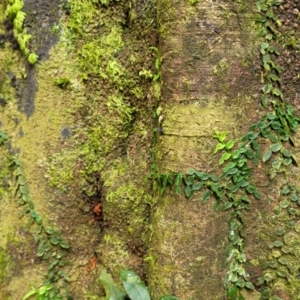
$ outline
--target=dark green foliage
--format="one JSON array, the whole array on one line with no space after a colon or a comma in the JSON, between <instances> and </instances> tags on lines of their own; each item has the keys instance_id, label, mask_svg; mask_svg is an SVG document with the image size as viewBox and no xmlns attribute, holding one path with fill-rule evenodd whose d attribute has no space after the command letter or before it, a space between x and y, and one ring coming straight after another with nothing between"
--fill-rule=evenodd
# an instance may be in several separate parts
<instances>
[{"instance_id":1,"label":"dark green foliage","mask_svg":"<svg viewBox=\"0 0 300 300\"><path fill-rule=\"evenodd\" d=\"M151 300L149 292L146 286L136 273L130 270L122 270L120 273L120 278L123 284L126 293L120 288L115 284L110 274L107 273L106 270L102 270L100 277L100 283L104 286L106 294L106 300L123 300L127 299L136 300ZM169 295L165 295L158 300L179 300L177 297Z\"/></svg>"},{"instance_id":2,"label":"dark green foliage","mask_svg":"<svg viewBox=\"0 0 300 300\"><path fill-rule=\"evenodd\" d=\"M14 176L14 180L15 184L14 189L14 194L18 202L18 205L23 207L19 214L20 219L26 215L28 216L28 231L33 224L36 224L34 239L37 245L37 256L45 260L49 260L49 271L46 277L45 284L38 289L31 287L31 291L26 294L23 299L27 299L31 296L36 295L36 299L46 300L49 299L57 299L55 300L63 299L60 291L60 287L56 287L56 283L58 279L62 279L66 282L69 282L69 277L60 269L65 266L67 262L63 260L63 250L69 249L70 245L66 242L58 231L51 227L43 225L43 219L34 208L34 203L30 195L28 186L22 164L17 157L9 157L9 165Z\"/></svg>"}]
</instances>

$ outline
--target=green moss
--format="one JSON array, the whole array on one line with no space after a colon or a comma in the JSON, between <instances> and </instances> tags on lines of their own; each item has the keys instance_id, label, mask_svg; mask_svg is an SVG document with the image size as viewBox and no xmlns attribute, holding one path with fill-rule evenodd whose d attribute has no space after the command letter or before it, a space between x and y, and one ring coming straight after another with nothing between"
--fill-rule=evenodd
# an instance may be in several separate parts
<instances>
[{"instance_id":1,"label":"green moss","mask_svg":"<svg viewBox=\"0 0 300 300\"><path fill-rule=\"evenodd\" d=\"M199 0L188 0L191 5L195 5L201 1Z\"/></svg>"},{"instance_id":2,"label":"green moss","mask_svg":"<svg viewBox=\"0 0 300 300\"><path fill-rule=\"evenodd\" d=\"M173 19L175 9L173 4L171 0L166 0L162 1L158 1L157 6L158 15L157 18L159 26L159 32L161 37L164 38L168 35L172 27L172 22L174 22L174 17Z\"/></svg>"},{"instance_id":3,"label":"green moss","mask_svg":"<svg viewBox=\"0 0 300 300\"><path fill-rule=\"evenodd\" d=\"M26 29L23 28L23 25L26 15L22 10L24 4L22 0L7 0L3 2L8 6L6 6L5 15L7 18L13 22L13 30L14 36L18 42L19 45L21 50L28 60L29 64L34 64L38 61L38 57L35 53L30 51L29 46L29 42L31 38L31 35L27 33Z\"/></svg>"},{"instance_id":4,"label":"green moss","mask_svg":"<svg viewBox=\"0 0 300 300\"><path fill-rule=\"evenodd\" d=\"M5 292L5 287L7 284L7 277L9 269L8 267L9 259L9 258L6 251L1 247L0 248L0 295L2 299L7 299L7 295L8 296Z\"/></svg>"}]
</instances>

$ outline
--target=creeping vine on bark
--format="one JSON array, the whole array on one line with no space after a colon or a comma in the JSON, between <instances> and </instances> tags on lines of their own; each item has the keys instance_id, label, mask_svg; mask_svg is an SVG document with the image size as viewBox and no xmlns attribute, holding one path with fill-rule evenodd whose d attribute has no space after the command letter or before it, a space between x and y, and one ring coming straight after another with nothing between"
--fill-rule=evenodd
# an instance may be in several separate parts
<instances>
[{"instance_id":1,"label":"creeping vine on bark","mask_svg":"<svg viewBox=\"0 0 300 300\"><path fill-rule=\"evenodd\" d=\"M300 122L300 118L296 116L294 107L285 100L281 87L280 76L282 72L282 67L276 63L276 58L281 54L274 44L279 38L276 27L280 24L272 8L281 5L279 0L258 0L255 5L261 17L257 20L262 41L260 51L262 67L262 78L263 82L261 104L268 112L259 120L250 126L248 132L239 139L226 140L227 133L215 131L214 138L218 140L214 153L221 152L222 154L219 160L219 166L224 166L220 176L193 169L188 169L187 173L173 172L165 174L160 174L157 167L152 167L152 177L155 183L154 188L163 194L168 186L174 186L177 194L183 192L189 200L196 192L202 191L202 203L207 201L213 196L215 200L214 209L230 212L229 219L229 228L227 254L227 260L228 270L226 274L224 285L227 292L227 296L229 300L244 299L240 289L248 289L253 290L255 287L260 290L262 299L281 299L273 294L272 287L277 277L290 281L293 271L279 251L275 261L268 262L274 270L266 270L257 282L251 282L251 278L244 268L247 258L245 250L245 229L246 225L245 216L247 211L251 209L251 199L265 201L254 181L253 174L253 169L258 167L262 163L270 162L269 177L273 178L285 168L293 164L298 166L296 158L291 150L294 145L293 135L297 130ZM283 238L275 241L273 246L279 249L288 243L288 229L294 228L298 233L300 231L295 222L300 214L299 209L300 202L298 197L299 189L294 185L289 183L279 188L281 200L275 211L277 215L285 210L288 216L288 221L284 228L279 228L277 235ZM267 140L269 147L262 153L262 144Z\"/></svg>"}]
</instances>

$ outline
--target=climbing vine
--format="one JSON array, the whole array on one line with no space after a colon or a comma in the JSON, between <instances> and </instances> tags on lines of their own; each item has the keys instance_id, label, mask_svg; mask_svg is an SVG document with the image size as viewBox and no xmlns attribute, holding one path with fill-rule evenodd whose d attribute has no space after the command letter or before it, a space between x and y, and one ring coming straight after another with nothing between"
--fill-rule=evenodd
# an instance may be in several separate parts
<instances>
[{"instance_id":1,"label":"climbing vine","mask_svg":"<svg viewBox=\"0 0 300 300\"><path fill-rule=\"evenodd\" d=\"M23 298L24 300L35 294L38 299L63 299L70 294L66 291L66 285L70 279L63 269L68 263L66 259L66 251L71 247L64 239L59 231L50 226L46 226L41 215L36 211L33 199L31 198L22 163L16 156L7 155L8 167L12 176L10 187L12 192L14 200L15 198L20 209L19 214L19 218L28 217L27 230L33 230L34 225L34 240L37 245L37 257L42 259L48 261L48 272L45 277L44 285L39 288L31 287L31 290ZM8 137L4 132L0 131L0 146L5 146L8 141Z\"/></svg>"},{"instance_id":2,"label":"climbing vine","mask_svg":"<svg viewBox=\"0 0 300 300\"><path fill-rule=\"evenodd\" d=\"M297 131L300 121L291 105L285 101L281 87L280 76L282 72L282 67L276 63L276 58L281 55L274 42L279 38L279 33L276 27L280 24L273 10L273 6L278 6L281 2L277 0L258 0L255 5L260 15L257 21L259 28L259 34L262 40L260 47L260 52L262 68L261 79L263 84L261 101L262 107L269 110L260 120L250 126L248 132L240 138L228 140L226 132L215 131L213 137L218 141L213 154L221 153L219 164L223 168L220 176L193 169L189 169L186 174L175 172L164 174L159 173L157 168L152 167L152 174L155 190L163 194L168 187L174 186L177 195L184 191L185 196L189 199L198 191L202 191L202 202L208 201L212 196L215 200L213 206L214 210L230 211L227 256L228 270L226 274L224 285L227 291L228 300L244 299L240 291L244 288L252 290L255 285L260 288L262 299L280 299L272 294L271 286L276 276L288 279L291 269L279 250L273 250L275 259L267 262L267 268L271 267L274 271L266 271L257 283L252 283L250 276L244 268L247 258L245 251L245 228L246 224L245 217L246 212L251 209L251 203L253 199L259 200L263 198L254 181L253 170L258 167L260 163L270 162L269 178L273 178L283 171L286 167L292 164L299 165L291 149L294 145L293 134ZM274 211L277 215L287 209L287 225L278 228L275 233L278 238L270 247L280 249L289 243L289 236L283 234L293 227L298 233L299 227L294 219L300 214L297 209L300 204L299 197L299 189L294 185L288 183L280 189L281 201ZM286 250L289 254L290 249Z\"/></svg>"}]
</instances>

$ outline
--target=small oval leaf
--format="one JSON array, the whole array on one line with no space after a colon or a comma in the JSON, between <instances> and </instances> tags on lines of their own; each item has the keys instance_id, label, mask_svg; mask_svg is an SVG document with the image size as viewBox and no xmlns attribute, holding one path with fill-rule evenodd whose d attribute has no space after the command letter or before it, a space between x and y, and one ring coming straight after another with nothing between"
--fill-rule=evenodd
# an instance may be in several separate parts
<instances>
[{"instance_id":1,"label":"small oval leaf","mask_svg":"<svg viewBox=\"0 0 300 300\"><path fill-rule=\"evenodd\" d=\"M263 158L263 162L265 162L269 160L272 155L272 151L270 150L269 150L264 154Z\"/></svg>"},{"instance_id":2,"label":"small oval leaf","mask_svg":"<svg viewBox=\"0 0 300 300\"><path fill-rule=\"evenodd\" d=\"M151 300L150 295L147 288L135 272L128 270L124 270L120 272L120 277L123 283L123 285L130 299L135 300Z\"/></svg>"}]
</instances>

